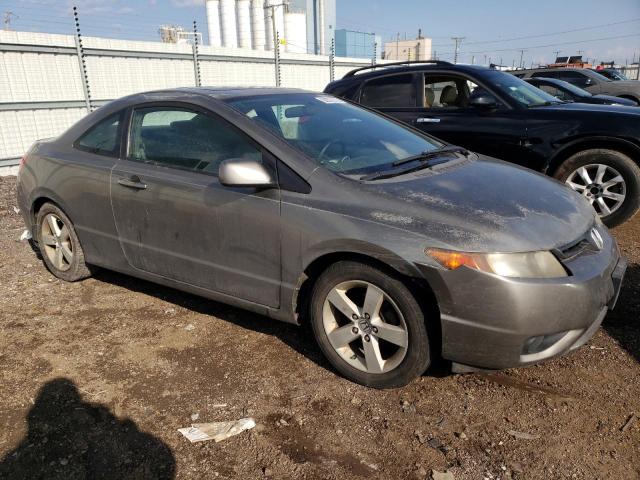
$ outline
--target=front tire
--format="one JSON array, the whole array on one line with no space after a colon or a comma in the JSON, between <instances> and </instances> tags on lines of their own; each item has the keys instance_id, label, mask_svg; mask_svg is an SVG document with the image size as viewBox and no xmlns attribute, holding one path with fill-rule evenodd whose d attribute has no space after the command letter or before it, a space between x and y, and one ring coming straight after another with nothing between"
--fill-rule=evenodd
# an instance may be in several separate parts
<instances>
[{"instance_id":1,"label":"front tire","mask_svg":"<svg viewBox=\"0 0 640 480\"><path fill-rule=\"evenodd\" d=\"M576 153L562 163L553 176L563 182L582 195L589 201L605 224L609 227L617 226L634 216L640 207L640 168L630 157L618 151L607 149L590 149Z\"/></svg>"},{"instance_id":2,"label":"front tire","mask_svg":"<svg viewBox=\"0 0 640 480\"><path fill-rule=\"evenodd\" d=\"M367 264L350 261L341 261L330 266L318 279L312 291L311 304L311 323L313 332L321 350L336 370L349 379L360 384L377 388L392 388L404 386L425 371L430 364L430 354L429 343L423 310L405 284L399 279Z\"/></svg>"},{"instance_id":3,"label":"front tire","mask_svg":"<svg viewBox=\"0 0 640 480\"><path fill-rule=\"evenodd\" d=\"M91 276L92 272L90 266L85 263L83 250L75 230L71 221L61 209L52 203L45 203L40 209L37 216L37 239L43 262L49 271L58 278L70 282L77 281Z\"/></svg>"}]
</instances>

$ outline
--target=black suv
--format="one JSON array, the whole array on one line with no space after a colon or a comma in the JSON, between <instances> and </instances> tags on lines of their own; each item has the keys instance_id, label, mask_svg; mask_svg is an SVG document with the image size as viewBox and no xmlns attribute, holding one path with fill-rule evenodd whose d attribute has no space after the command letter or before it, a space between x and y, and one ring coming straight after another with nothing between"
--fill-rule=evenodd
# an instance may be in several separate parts
<instances>
[{"instance_id":1,"label":"black suv","mask_svg":"<svg viewBox=\"0 0 640 480\"><path fill-rule=\"evenodd\" d=\"M326 86L325 91L379 111L453 144L465 147L473 151L515 163L554 176L582 194L592 205L607 225L612 226L623 222L635 214L640 205L640 108L581 104L564 102L507 73L485 67L466 65L456 65L441 61L422 62L383 64L356 69Z\"/></svg>"}]
</instances>

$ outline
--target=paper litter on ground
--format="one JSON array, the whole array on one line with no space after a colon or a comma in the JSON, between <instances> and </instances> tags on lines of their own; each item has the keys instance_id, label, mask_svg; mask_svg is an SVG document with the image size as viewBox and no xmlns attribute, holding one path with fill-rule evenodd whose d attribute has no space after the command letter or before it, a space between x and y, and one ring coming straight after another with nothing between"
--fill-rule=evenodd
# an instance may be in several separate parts
<instances>
[{"instance_id":1,"label":"paper litter on ground","mask_svg":"<svg viewBox=\"0 0 640 480\"><path fill-rule=\"evenodd\" d=\"M243 418L236 421L216 422L192 424L192 426L178 429L191 443L210 440L218 442L247 430L254 428L256 424L253 418Z\"/></svg>"}]
</instances>

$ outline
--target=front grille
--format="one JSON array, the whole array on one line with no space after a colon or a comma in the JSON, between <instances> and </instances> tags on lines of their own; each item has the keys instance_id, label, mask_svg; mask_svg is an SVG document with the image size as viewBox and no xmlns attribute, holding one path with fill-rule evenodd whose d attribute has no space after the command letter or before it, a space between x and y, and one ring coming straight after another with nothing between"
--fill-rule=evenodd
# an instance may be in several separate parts
<instances>
[{"instance_id":1,"label":"front grille","mask_svg":"<svg viewBox=\"0 0 640 480\"><path fill-rule=\"evenodd\" d=\"M600 248L595 244L591 235L592 230L597 227L594 226L590 228L579 238L569 244L554 250L555 254L563 263L583 255L594 254L599 252Z\"/></svg>"}]
</instances>

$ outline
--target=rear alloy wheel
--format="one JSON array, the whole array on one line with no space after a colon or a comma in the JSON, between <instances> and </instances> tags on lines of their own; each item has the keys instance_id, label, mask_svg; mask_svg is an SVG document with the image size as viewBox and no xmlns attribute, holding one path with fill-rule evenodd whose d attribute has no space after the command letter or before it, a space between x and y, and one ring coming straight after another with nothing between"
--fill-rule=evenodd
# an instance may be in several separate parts
<instances>
[{"instance_id":1,"label":"rear alloy wheel","mask_svg":"<svg viewBox=\"0 0 640 480\"><path fill-rule=\"evenodd\" d=\"M612 227L620 224L633 216L637 211L640 205L640 168L627 156L617 151L601 149L596 149L580 152L571 157L562 164L554 176L564 182L574 190L584 196L607 226Z\"/></svg>"},{"instance_id":2,"label":"rear alloy wheel","mask_svg":"<svg viewBox=\"0 0 640 480\"><path fill-rule=\"evenodd\" d=\"M37 239L44 263L55 276L66 281L76 281L91 276L91 268L84 262L84 254L72 223L62 210L50 203L45 203L39 211L37 218Z\"/></svg>"},{"instance_id":3,"label":"rear alloy wheel","mask_svg":"<svg viewBox=\"0 0 640 480\"><path fill-rule=\"evenodd\" d=\"M430 361L428 340L423 312L411 293L402 282L371 266L354 262L339 262L328 268L317 281L312 295L312 325L314 333L323 352L336 369L348 378L362 384L379 388L385 388L403 386L425 371Z\"/></svg>"}]
</instances>

